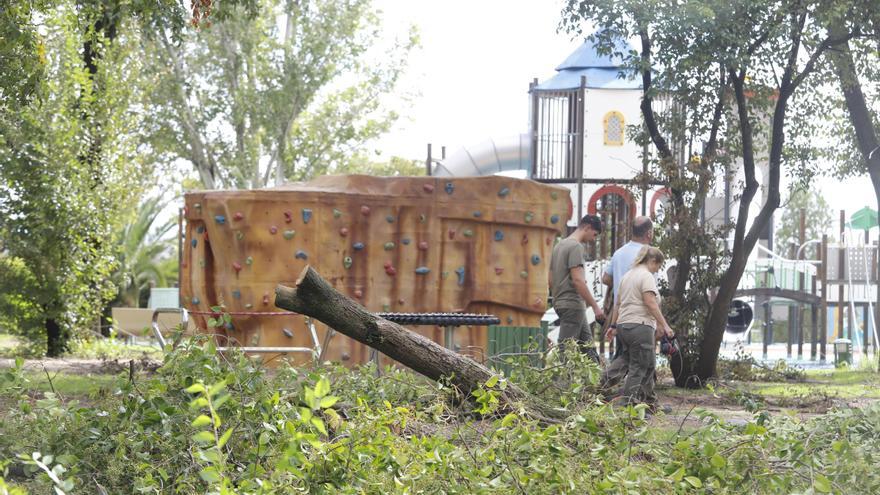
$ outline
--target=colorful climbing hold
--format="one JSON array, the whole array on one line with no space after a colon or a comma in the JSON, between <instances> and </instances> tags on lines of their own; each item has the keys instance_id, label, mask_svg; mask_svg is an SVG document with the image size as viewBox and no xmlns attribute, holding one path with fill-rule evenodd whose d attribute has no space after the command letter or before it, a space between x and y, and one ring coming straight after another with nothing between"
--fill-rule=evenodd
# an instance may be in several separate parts
<instances>
[{"instance_id":1,"label":"colorful climbing hold","mask_svg":"<svg viewBox=\"0 0 880 495\"><path fill-rule=\"evenodd\" d=\"M367 216L369 215L371 210L369 206L363 205L360 209L362 215Z\"/></svg>"},{"instance_id":2,"label":"colorful climbing hold","mask_svg":"<svg viewBox=\"0 0 880 495\"><path fill-rule=\"evenodd\" d=\"M204 225L200 225L196 228L196 232L200 234L205 232L205 228Z\"/></svg>"},{"instance_id":3,"label":"colorful climbing hold","mask_svg":"<svg viewBox=\"0 0 880 495\"><path fill-rule=\"evenodd\" d=\"M242 220L244 217L243 213L239 211L240 212L235 212L233 216L233 219L237 221Z\"/></svg>"},{"instance_id":4,"label":"colorful climbing hold","mask_svg":"<svg viewBox=\"0 0 880 495\"><path fill-rule=\"evenodd\" d=\"M346 227L343 227L339 229L339 235L343 237L345 237L348 235L349 231Z\"/></svg>"},{"instance_id":5,"label":"colorful climbing hold","mask_svg":"<svg viewBox=\"0 0 880 495\"><path fill-rule=\"evenodd\" d=\"M419 222L422 223L426 223L427 219L427 218L426 214L420 214L419 217Z\"/></svg>"},{"instance_id":6,"label":"colorful climbing hold","mask_svg":"<svg viewBox=\"0 0 880 495\"><path fill-rule=\"evenodd\" d=\"M333 217L336 218L340 218L342 214L342 212L338 209L334 208L333 211Z\"/></svg>"},{"instance_id":7,"label":"colorful climbing hold","mask_svg":"<svg viewBox=\"0 0 880 495\"><path fill-rule=\"evenodd\" d=\"M552 199L555 200L558 198L558 194L557 191L551 191L551 193L550 194Z\"/></svg>"},{"instance_id":8,"label":"colorful climbing hold","mask_svg":"<svg viewBox=\"0 0 880 495\"><path fill-rule=\"evenodd\" d=\"M520 277L526 279L524 278L528 278L528 272L525 270L524 270L520 272Z\"/></svg>"},{"instance_id":9,"label":"colorful climbing hold","mask_svg":"<svg viewBox=\"0 0 880 495\"><path fill-rule=\"evenodd\" d=\"M528 211L524 214L524 221L527 223L531 223L533 219L534 215L533 213L534 212Z\"/></svg>"},{"instance_id":10,"label":"colorful climbing hold","mask_svg":"<svg viewBox=\"0 0 880 495\"><path fill-rule=\"evenodd\" d=\"M552 239L551 237L547 237L545 243L548 247L549 246L552 244Z\"/></svg>"},{"instance_id":11,"label":"colorful climbing hold","mask_svg":"<svg viewBox=\"0 0 880 495\"><path fill-rule=\"evenodd\" d=\"M447 271L442 271L441 274L441 278L445 279L448 278L449 272Z\"/></svg>"},{"instance_id":12,"label":"colorful climbing hold","mask_svg":"<svg viewBox=\"0 0 880 495\"><path fill-rule=\"evenodd\" d=\"M295 254L295 258L305 260L309 259L308 258L308 256L306 252L302 250L297 250Z\"/></svg>"},{"instance_id":13,"label":"colorful climbing hold","mask_svg":"<svg viewBox=\"0 0 880 495\"><path fill-rule=\"evenodd\" d=\"M228 331L234 331L235 329L234 324L233 326L232 322L227 322L224 324L224 328Z\"/></svg>"},{"instance_id":14,"label":"colorful climbing hold","mask_svg":"<svg viewBox=\"0 0 880 495\"><path fill-rule=\"evenodd\" d=\"M453 194L455 186L454 185L452 182L447 182L444 187L445 190L447 194Z\"/></svg>"},{"instance_id":15,"label":"colorful climbing hold","mask_svg":"<svg viewBox=\"0 0 880 495\"><path fill-rule=\"evenodd\" d=\"M534 253L531 257L530 262L531 260L532 265L537 265L540 263L541 259L539 255L535 254Z\"/></svg>"},{"instance_id":16,"label":"colorful climbing hold","mask_svg":"<svg viewBox=\"0 0 880 495\"><path fill-rule=\"evenodd\" d=\"M427 193L433 193L434 189L434 185L429 183L423 185L423 190Z\"/></svg>"},{"instance_id":17,"label":"colorful climbing hold","mask_svg":"<svg viewBox=\"0 0 880 495\"><path fill-rule=\"evenodd\" d=\"M347 256L343 258L343 264L344 268L348 269L352 266L353 262L352 258L348 256Z\"/></svg>"},{"instance_id":18,"label":"colorful climbing hold","mask_svg":"<svg viewBox=\"0 0 880 495\"><path fill-rule=\"evenodd\" d=\"M514 320L512 316L510 315L507 316L507 321L508 325L512 324Z\"/></svg>"},{"instance_id":19,"label":"colorful climbing hold","mask_svg":"<svg viewBox=\"0 0 880 495\"><path fill-rule=\"evenodd\" d=\"M429 273L430 271L429 267L424 266L420 266L415 269L415 273L419 275L425 275Z\"/></svg>"},{"instance_id":20,"label":"colorful climbing hold","mask_svg":"<svg viewBox=\"0 0 880 495\"><path fill-rule=\"evenodd\" d=\"M503 273L504 269L503 267L495 267L494 270L496 274L500 276Z\"/></svg>"},{"instance_id":21,"label":"colorful climbing hold","mask_svg":"<svg viewBox=\"0 0 880 495\"><path fill-rule=\"evenodd\" d=\"M248 256L245 261L245 263L249 266L253 264L253 258L250 256Z\"/></svg>"},{"instance_id":22,"label":"colorful climbing hold","mask_svg":"<svg viewBox=\"0 0 880 495\"><path fill-rule=\"evenodd\" d=\"M313 214L312 210L307 208L303 208L302 211L302 216L303 222L304 224L308 224L312 218Z\"/></svg>"},{"instance_id":23,"label":"colorful climbing hold","mask_svg":"<svg viewBox=\"0 0 880 495\"><path fill-rule=\"evenodd\" d=\"M243 231L239 230L237 230L235 235L237 240L241 240L244 238L244 234Z\"/></svg>"},{"instance_id":24,"label":"colorful climbing hold","mask_svg":"<svg viewBox=\"0 0 880 495\"><path fill-rule=\"evenodd\" d=\"M232 264L232 268L237 272L238 272L242 269L242 265L238 262L233 262Z\"/></svg>"},{"instance_id":25,"label":"colorful climbing hold","mask_svg":"<svg viewBox=\"0 0 880 495\"><path fill-rule=\"evenodd\" d=\"M384 264L384 269L387 275L392 276L396 275L396 268L392 265L390 261L386 261Z\"/></svg>"},{"instance_id":26,"label":"colorful climbing hold","mask_svg":"<svg viewBox=\"0 0 880 495\"><path fill-rule=\"evenodd\" d=\"M269 295L266 291L263 296L262 299L262 304L264 305L268 305L269 303Z\"/></svg>"},{"instance_id":27,"label":"colorful climbing hold","mask_svg":"<svg viewBox=\"0 0 880 495\"><path fill-rule=\"evenodd\" d=\"M395 243L393 242L386 242L383 247L386 251L391 250L395 248Z\"/></svg>"},{"instance_id":28,"label":"colorful climbing hold","mask_svg":"<svg viewBox=\"0 0 880 495\"><path fill-rule=\"evenodd\" d=\"M239 299L241 298L241 294L240 290L233 290L232 293L233 298L235 299Z\"/></svg>"},{"instance_id":29,"label":"colorful climbing hold","mask_svg":"<svg viewBox=\"0 0 880 495\"><path fill-rule=\"evenodd\" d=\"M507 187L503 187L499 190L498 195L498 196L503 198L509 195L510 191L511 190Z\"/></svg>"},{"instance_id":30,"label":"colorful climbing hold","mask_svg":"<svg viewBox=\"0 0 880 495\"><path fill-rule=\"evenodd\" d=\"M559 215L555 214L553 215L551 215L550 220L552 224L554 224L558 223L560 218Z\"/></svg>"},{"instance_id":31,"label":"colorful climbing hold","mask_svg":"<svg viewBox=\"0 0 880 495\"><path fill-rule=\"evenodd\" d=\"M199 305L200 303L200 299L197 297L192 297L191 302L194 305Z\"/></svg>"},{"instance_id":32,"label":"colorful climbing hold","mask_svg":"<svg viewBox=\"0 0 880 495\"><path fill-rule=\"evenodd\" d=\"M195 203L194 206L195 209L200 210L201 210L202 206L200 203Z\"/></svg>"},{"instance_id":33,"label":"colorful climbing hold","mask_svg":"<svg viewBox=\"0 0 880 495\"><path fill-rule=\"evenodd\" d=\"M292 212L290 211L284 211L283 214L285 223L291 223L292 221Z\"/></svg>"},{"instance_id":34,"label":"colorful climbing hold","mask_svg":"<svg viewBox=\"0 0 880 495\"><path fill-rule=\"evenodd\" d=\"M217 215L213 218L215 218L215 222L218 224L225 224L225 216L223 215Z\"/></svg>"},{"instance_id":35,"label":"colorful climbing hold","mask_svg":"<svg viewBox=\"0 0 880 495\"><path fill-rule=\"evenodd\" d=\"M473 237L474 233L471 229L465 229L463 232L463 236L468 238Z\"/></svg>"},{"instance_id":36,"label":"colorful climbing hold","mask_svg":"<svg viewBox=\"0 0 880 495\"><path fill-rule=\"evenodd\" d=\"M292 239L295 235L296 231L294 230L285 230L283 233L283 237L287 240L288 240Z\"/></svg>"},{"instance_id":37,"label":"colorful climbing hold","mask_svg":"<svg viewBox=\"0 0 880 495\"><path fill-rule=\"evenodd\" d=\"M529 241L528 236L527 234L523 234L521 241L521 245L525 245L528 244Z\"/></svg>"},{"instance_id":38,"label":"colorful climbing hold","mask_svg":"<svg viewBox=\"0 0 880 495\"><path fill-rule=\"evenodd\" d=\"M386 221L389 223L393 223L395 221L395 217L392 215L387 215L386 217Z\"/></svg>"},{"instance_id":39,"label":"colorful climbing hold","mask_svg":"<svg viewBox=\"0 0 880 495\"><path fill-rule=\"evenodd\" d=\"M253 304L251 303L247 303L243 306L247 309L251 309L253 308Z\"/></svg>"},{"instance_id":40,"label":"colorful climbing hold","mask_svg":"<svg viewBox=\"0 0 880 495\"><path fill-rule=\"evenodd\" d=\"M272 225L269 229L270 234L274 235L276 234L278 230L277 226Z\"/></svg>"},{"instance_id":41,"label":"colorful climbing hold","mask_svg":"<svg viewBox=\"0 0 880 495\"><path fill-rule=\"evenodd\" d=\"M293 338L294 334L293 333L290 329L286 328L282 328L282 332L285 336L289 338Z\"/></svg>"},{"instance_id":42,"label":"colorful climbing hold","mask_svg":"<svg viewBox=\"0 0 880 495\"><path fill-rule=\"evenodd\" d=\"M409 245L411 241L409 238L402 238L401 241L402 244L405 245Z\"/></svg>"},{"instance_id":43,"label":"colorful climbing hold","mask_svg":"<svg viewBox=\"0 0 880 495\"><path fill-rule=\"evenodd\" d=\"M205 266L205 260L200 258L199 263L200 268L204 268Z\"/></svg>"},{"instance_id":44,"label":"colorful climbing hold","mask_svg":"<svg viewBox=\"0 0 880 495\"><path fill-rule=\"evenodd\" d=\"M198 243L197 239L192 239L191 241L191 245L194 249L196 247Z\"/></svg>"},{"instance_id":45,"label":"colorful climbing hold","mask_svg":"<svg viewBox=\"0 0 880 495\"><path fill-rule=\"evenodd\" d=\"M359 289L354 290L354 294L355 298L360 299L363 297L363 291Z\"/></svg>"},{"instance_id":46,"label":"colorful climbing hold","mask_svg":"<svg viewBox=\"0 0 880 495\"><path fill-rule=\"evenodd\" d=\"M352 244L352 246L355 251L360 251L364 249L365 247L364 243L358 242Z\"/></svg>"},{"instance_id":47,"label":"colorful climbing hold","mask_svg":"<svg viewBox=\"0 0 880 495\"><path fill-rule=\"evenodd\" d=\"M504 235L503 231L499 230L496 230L494 234L494 240L499 242L503 240L504 239Z\"/></svg>"},{"instance_id":48,"label":"colorful climbing hold","mask_svg":"<svg viewBox=\"0 0 880 495\"><path fill-rule=\"evenodd\" d=\"M455 271L456 274L458 278L458 282L457 282L459 286L463 286L465 281L465 267L463 266L459 266Z\"/></svg>"},{"instance_id":49,"label":"colorful climbing hold","mask_svg":"<svg viewBox=\"0 0 880 495\"><path fill-rule=\"evenodd\" d=\"M427 250L428 248L428 243L425 241L420 241L417 246L419 250Z\"/></svg>"},{"instance_id":50,"label":"colorful climbing hold","mask_svg":"<svg viewBox=\"0 0 880 495\"><path fill-rule=\"evenodd\" d=\"M475 211L474 210L473 215L475 218L480 218L482 215L481 211Z\"/></svg>"},{"instance_id":51,"label":"colorful climbing hold","mask_svg":"<svg viewBox=\"0 0 880 495\"><path fill-rule=\"evenodd\" d=\"M405 304L405 300L402 298L400 298L397 300L398 304L402 305Z\"/></svg>"},{"instance_id":52,"label":"colorful climbing hold","mask_svg":"<svg viewBox=\"0 0 880 495\"><path fill-rule=\"evenodd\" d=\"M383 312L390 312L391 308L390 304L386 304L388 303L384 304L383 305Z\"/></svg>"},{"instance_id":53,"label":"colorful climbing hold","mask_svg":"<svg viewBox=\"0 0 880 495\"><path fill-rule=\"evenodd\" d=\"M449 229L448 232L448 236L450 240L454 239L456 231L453 229Z\"/></svg>"}]
</instances>

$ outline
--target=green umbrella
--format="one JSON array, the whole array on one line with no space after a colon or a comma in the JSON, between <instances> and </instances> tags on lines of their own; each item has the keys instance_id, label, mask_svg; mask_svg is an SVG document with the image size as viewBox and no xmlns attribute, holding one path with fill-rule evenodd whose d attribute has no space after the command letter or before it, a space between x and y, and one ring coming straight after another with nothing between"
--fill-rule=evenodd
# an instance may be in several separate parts
<instances>
[{"instance_id":1,"label":"green umbrella","mask_svg":"<svg viewBox=\"0 0 880 495\"><path fill-rule=\"evenodd\" d=\"M847 225L851 228L859 230L867 230L878 226L878 212L866 206L853 214L850 219Z\"/></svg>"}]
</instances>

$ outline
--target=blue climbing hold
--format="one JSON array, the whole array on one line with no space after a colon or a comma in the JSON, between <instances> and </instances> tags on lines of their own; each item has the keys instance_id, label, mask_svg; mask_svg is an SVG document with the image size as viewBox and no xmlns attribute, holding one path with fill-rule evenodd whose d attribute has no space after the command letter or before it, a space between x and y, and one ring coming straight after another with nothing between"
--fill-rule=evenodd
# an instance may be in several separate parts
<instances>
[{"instance_id":1,"label":"blue climbing hold","mask_svg":"<svg viewBox=\"0 0 880 495\"><path fill-rule=\"evenodd\" d=\"M482 214L480 211L475 211L474 210L473 215L475 218L479 218L483 215Z\"/></svg>"},{"instance_id":2,"label":"blue climbing hold","mask_svg":"<svg viewBox=\"0 0 880 495\"><path fill-rule=\"evenodd\" d=\"M231 322L227 322L224 326L226 330L230 330L231 331L236 330Z\"/></svg>"},{"instance_id":3,"label":"blue climbing hold","mask_svg":"<svg viewBox=\"0 0 880 495\"><path fill-rule=\"evenodd\" d=\"M295 254L295 258L305 260L309 259L308 258L308 256L306 252L302 250L298 250Z\"/></svg>"},{"instance_id":4,"label":"blue climbing hold","mask_svg":"<svg viewBox=\"0 0 880 495\"><path fill-rule=\"evenodd\" d=\"M539 255L535 254L534 253L531 257L531 261L532 265L537 265L540 263L541 259Z\"/></svg>"},{"instance_id":5,"label":"blue climbing hold","mask_svg":"<svg viewBox=\"0 0 880 495\"><path fill-rule=\"evenodd\" d=\"M198 243L197 239L192 239L191 241L191 245L194 249L196 247Z\"/></svg>"},{"instance_id":6,"label":"blue climbing hold","mask_svg":"<svg viewBox=\"0 0 880 495\"><path fill-rule=\"evenodd\" d=\"M403 238L402 240L401 238L401 243L404 245L409 245L411 241L409 238Z\"/></svg>"},{"instance_id":7,"label":"blue climbing hold","mask_svg":"<svg viewBox=\"0 0 880 495\"><path fill-rule=\"evenodd\" d=\"M500 230L496 230L494 234L494 240L499 242L503 240L504 238L504 233Z\"/></svg>"},{"instance_id":8,"label":"blue climbing hold","mask_svg":"<svg viewBox=\"0 0 880 495\"><path fill-rule=\"evenodd\" d=\"M550 220L552 224L555 224L559 222L559 215L554 214L554 215L551 216Z\"/></svg>"},{"instance_id":9,"label":"blue climbing hold","mask_svg":"<svg viewBox=\"0 0 880 495\"><path fill-rule=\"evenodd\" d=\"M200 303L200 299L197 297L193 297L191 300L192 304L195 305L199 305Z\"/></svg>"},{"instance_id":10,"label":"blue climbing hold","mask_svg":"<svg viewBox=\"0 0 880 495\"><path fill-rule=\"evenodd\" d=\"M458 283L459 287L464 285L465 277L465 268L466 267L462 266L455 270L455 272L458 277Z\"/></svg>"},{"instance_id":11,"label":"blue climbing hold","mask_svg":"<svg viewBox=\"0 0 880 495\"><path fill-rule=\"evenodd\" d=\"M196 232L200 234L205 232L205 227L202 225L201 225L197 227Z\"/></svg>"},{"instance_id":12,"label":"blue climbing hold","mask_svg":"<svg viewBox=\"0 0 880 495\"><path fill-rule=\"evenodd\" d=\"M455 186L454 185L452 182L447 182L445 185L444 190L445 188L446 193L451 195L454 191Z\"/></svg>"},{"instance_id":13,"label":"blue climbing hold","mask_svg":"<svg viewBox=\"0 0 880 495\"><path fill-rule=\"evenodd\" d=\"M499 190L498 195L500 197L505 197L510 194L510 189L507 187L503 187Z\"/></svg>"},{"instance_id":14,"label":"blue climbing hold","mask_svg":"<svg viewBox=\"0 0 880 495\"><path fill-rule=\"evenodd\" d=\"M365 246L364 244L360 242L355 242L352 247L355 251L359 251L363 250Z\"/></svg>"},{"instance_id":15,"label":"blue climbing hold","mask_svg":"<svg viewBox=\"0 0 880 495\"><path fill-rule=\"evenodd\" d=\"M430 271L429 267L422 266L415 269L415 273L419 275L424 275L429 273Z\"/></svg>"},{"instance_id":16,"label":"blue climbing hold","mask_svg":"<svg viewBox=\"0 0 880 495\"><path fill-rule=\"evenodd\" d=\"M293 338L294 334L293 333L290 329L286 328L282 328L282 332L285 336L289 338Z\"/></svg>"},{"instance_id":17,"label":"blue climbing hold","mask_svg":"<svg viewBox=\"0 0 880 495\"><path fill-rule=\"evenodd\" d=\"M311 209L303 208L302 211L302 215L303 223L308 224L311 219L313 215L313 213Z\"/></svg>"},{"instance_id":18,"label":"blue climbing hold","mask_svg":"<svg viewBox=\"0 0 880 495\"><path fill-rule=\"evenodd\" d=\"M221 225L225 223L225 216L221 215L216 215L215 218L216 223Z\"/></svg>"},{"instance_id":19,"label":"blue climbing hold","mask_svg":"<svg viewBox=\"0 0 880 495\"><path fill-rule=\"evenodd\" d=\"M392 215L387 215L386 217L386 221L389 223L393 223L395 219L396 218Z\"/></svg>"},{"instance_id":20,"label":"blue climbing hold","mask_svg":"<svg viewBox=\"0 0 880 495\"><path fill-rule=\"evenodd\" d=\"M232 293L233 298L238 299L242 298L241 297L241 292L238 290L233 290Z\"/></svg>"}]
</instances>

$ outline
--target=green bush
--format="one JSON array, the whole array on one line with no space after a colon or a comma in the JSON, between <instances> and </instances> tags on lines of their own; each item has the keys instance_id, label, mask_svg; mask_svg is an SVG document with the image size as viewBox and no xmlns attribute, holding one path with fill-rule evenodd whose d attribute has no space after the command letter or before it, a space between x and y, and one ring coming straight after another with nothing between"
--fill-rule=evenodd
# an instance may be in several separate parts
<instances>
[{"instance_id":1,"label":"green bush","mask_svg":"<svg viewBox=\"0 0 880 495\"><path fill-rule=\"evenodd\" d=\"M772 419L760 412L746 425L732 425L707 412L694 410L702 425L694 431L659 431L644 420L645 407L619 408L600 403L577 379L593 377L593 365L573 360L513 373L518 384L567 414L566 419L540 421L523 411L501 415L495 407L506 379L494 376L467 401L451 388L399 370L387 369L379 377L371 366L352 371L328 365L310 369L283 368L269 372L241 355L218 356L211 345L186 344L166 356L164 365L155 375L130 382L122 375L114 392L89 397L88 404L62 401L50 392L37 400L24 393L21 368L4 373L2 401L14 403L0 423L0 458L11 462L3 473L7 483L38 493L155 493L274 494L301 493L802 493L880 493L880 474L874 468L880 460L880 406L840 410L805 422L787 417Z\"/></svg>"}]
</instances>

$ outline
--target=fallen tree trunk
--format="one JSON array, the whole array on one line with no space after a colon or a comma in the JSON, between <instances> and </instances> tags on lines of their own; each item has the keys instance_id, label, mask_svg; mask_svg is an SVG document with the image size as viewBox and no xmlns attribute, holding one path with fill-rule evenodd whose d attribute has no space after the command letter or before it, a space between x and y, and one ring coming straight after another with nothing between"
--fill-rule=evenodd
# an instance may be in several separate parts
<instances>
[{"instance_id":1,"label":"fallen tree trunk","mask_svg":"<svg viewBox=\"0 0 880 495\"><path fill-rule=\"evenodd\" d=\"M467 357L447 349L432 341L395 323L384 319L370 312L353 300L335 290L313 269L307 265L297 279L295 287L277 286L275 303L277 307L312 317L341 333L379 351L432 380L446 379L467 397L476 389L492 377L493 371ZM514 405L526 398L526 394L512 384L508 384L500 399L505 403L505 410L519 409Z\"/></svg>"}]
</instances>

